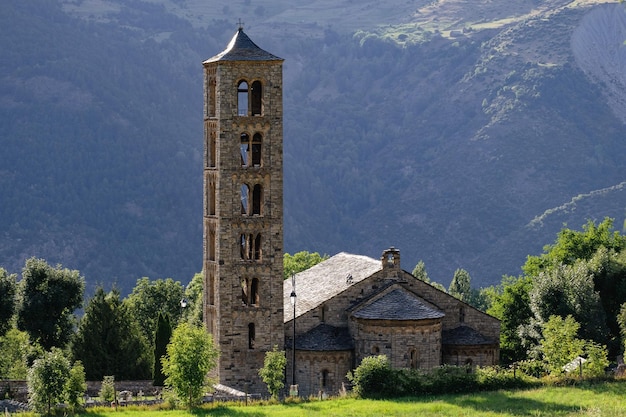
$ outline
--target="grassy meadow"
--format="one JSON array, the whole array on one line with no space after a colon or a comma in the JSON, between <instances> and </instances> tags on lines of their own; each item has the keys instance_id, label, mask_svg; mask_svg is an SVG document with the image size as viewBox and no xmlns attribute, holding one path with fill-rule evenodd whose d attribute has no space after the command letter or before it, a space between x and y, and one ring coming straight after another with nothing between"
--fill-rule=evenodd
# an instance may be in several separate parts
<instances>
[{"instance_id":1,"label":"grassy meadow","mask_svg":"<svg viewBox=\"0 0 626 417\"><path fill-rule=\"evenodd\" d=\"M530 390L485 392L472 394L409 398L390 400L371 400L348 398L343 398L321 401L290 401L278 404L228 404L210 405L189 411L185 410L158 410L154 408L131 407L114 409L104 408L91 409L80 415L86 417L150 417L198 417L203 416L250 417L345 416L373 417L378 416L466 417L525 416L596 416L609 417L626 416L626 381L593 384L584 383L574 387L544 387Z\"/></svg>"}]
</instances>

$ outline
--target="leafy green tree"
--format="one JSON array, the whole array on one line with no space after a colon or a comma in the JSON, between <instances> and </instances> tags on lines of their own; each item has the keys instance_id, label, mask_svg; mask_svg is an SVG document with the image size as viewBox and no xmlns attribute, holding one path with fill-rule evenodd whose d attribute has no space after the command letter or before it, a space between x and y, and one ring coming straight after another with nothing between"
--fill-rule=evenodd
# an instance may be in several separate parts
<instances>
[{"instance_id":1,"label":"leafy green tree","mask_svg":"<svg viewBox=\"0 0 626 417\"><path fill-rule=\"evenodd\" d=\"M520 327L530 324L530 320L533 315L530 306L530 297L529 293L532 288L532 279L527 277L521 277L517 278L504 276L502 281L501 290L497 292L493 295L491 305L487 312L493 316L501 320L500 345L501 361L506 364L526 359L526 349L523 345L520 335Z\"/></svg>"},{"instance_id":2,"label":"leafy green tree","mask_svg":"<svg viewBox=\"0 0 626 417\"><path fill-rule=\"evenodd\" d=\"M64 347L70 340L76 319L74 315L75 310L82 306L84 287L84 278L75 270L64 269L60 265L54 268L41 259L31 258L26 261L22 274L17 312L17 325L20 330L25 330L33 341L40 343L44 349L49 350L53 347Z\"/></svg>"},{"instance_id":3,"label":"leafy green tree","mask_svg":"<svg viewBox=\"0 0 626 417\"><path fill-rule=\"evenodd\" d=\"M151 350L155 347L152 346L156 329L158 315L160 312L168 315L172 323L178 323L181 317L182 312L181 301L185 298L183 285L179 281L175 281L171 278L163 279L158 279L153 281L145 277L138 280L132 292L124 301L132 315L136 318L139 323L144 337L149 341Z\"/></svg>"},{"instance_id":4,"label":"leafy green tree","mask_svg":"<svg viewBox=\"0 0 626 417\"><path fill-rule=\"evenodd\" d=\"M565 318L555 315L549 317L543 326L543 339L541 342L541 350L548 368L552 374L561 374L565 365L584 353L584 340L576 338L580 325L571 315Z\"/></svg>"},{"instance_id":5,"label":"leafy green tree","mask_svg":"<svg viewBox=\"0 0 626 417\"><path fill-rule=\"evenodd\" d=\"M606 347L595 342L577 338L576 336L579 331L580 325L572 316L568 316L564 319L558 316L551 316L543 327L543 335L544 339L541 342L541 349L547 366L551 374L560 374L564 372L564 366L579 357L586 357L587 360L583 367L586 376L590 376L595 377L603 375L605 369L608 365L607 352Z\"/></svg>"},{"instance_id":6,"label":"leafy green tree","mask_svg":"<svg viewBox=\"0 0 626 417\"><path fill-rule=\"evenodd\" d=\"M168 316L159 312L157 328L155 336L154 362L153 383L156 386L163 386L164 384L165 376L162 371L162 367L161 358L167 354L167 346L170 340L172 333L172 328Z\"/></svg>"},{"instance_id":7,"label":"leafy green tree","mask_svg":"<svg viewBox=\"0 0 626 417\"><path fill-rule=\"evenodd\" d=\"M80 400L88 388L85 379L84 367L80 361L76 361L70 370L68 380L65 389L65 397L69 406L72 410L77 411L80 406Z\"/></svg>"},{"instance_id":8,"label":"leafy green tree","mask_svg":"<svg viewBox=\"0 0 626 417\"><path fill-rule=\"evenodd\" d=\"M454 275L449 287L448 293L462 301L467 302L471 301L472 294L471 283L471 279L470 275L466 270L462 269L457 269L454 273Z\"/></svg>"},{"instance_id":9,"label":"leafy green tree","mask_svg":"<svg viewBox=\"0 0 626 417\"><path fill-rule=\"evenodd\" d=\"M538 276L540 272L560 264L572 264L579 259L590 259L601 246L614 251L619 252L626 248L626 237L620 235L618 231L613 231L613 219L607 217L601 222L597 226L593 220L588 220L587 224L583 226L583 232L564 228L558 233L557 238L554 244L545 246L543 255L537 256L529 256L525 264L522 268L525 274L533 277Z\"/></svg>"},{"instance_id":10,"label":"leafy green tree","mask_svg":"<svg viewBox=\"0 0 626 417\"><path fill-rule=\"evenodd\" d=\"M88 380L99 380L106 375L114 375L121 379L148 379L151 375L151 352L136 320L127 307L120 299L119 291L115 289L106 294L102 287L98 287L94 295L89 301L85 309L85 313L80 322L72 347L73 357L84 364Z\"/></svg>"},{"instance_id":11,"label":"leafy green tree","mask_svg":"<svg viewBox=\"0 0 626 417\"><path fill-rule=\"evenodd\" d=\"M101 384L101 388L99 392L99 397L103 400L107 402L111 402L111 401L115 400L116 395L115 394L115 377L112 375L104 376Z\"/></svg>"},{"instance_id":12,"label":"leafy green tree","mask_svg":"<svg viewBox=\"0 0 626 417\"><path fill-rule=\"evenodd\" d=\"M162 358L163 372L166 376L165 384L173 389L179 399L190 408L199 402L203 392L203 388L208 384L208 374L217 364L219 352L214 343L211 335L203 328L193 326L187 323L181 323L173 332L171 340L167 347L167 355Z\"/></svg>"},{"instance_id":13,"label":"leafy green tree","mask_svg":"<svg viewBox=\"0 0 626 417\"><path fill-rule=\"evenodd\" d=\"M29 402L37 412L42 413L50 414L51 410L54 405L63 401L67 382L70 376L70 363L61 350L57 348L52 348L51 352L46 352L43 358L37 359L34 363L28 374L28 380Z\"/></svg>"},{"instance_id":14,"label":"leafy green tree","mask_svg":"<svg viewBox=\"0 0 626 417\"><path fill-rule=\"evenodd\" d=\"M28 333L12 328L5 335L0 337L0 379L26 379L28 369L26 365L25 357L29 346Z\"/></svg>"},{"instance_id":15,"label":"leafy green tree","mask_svg":"<svg viewBox=\"0 0 626 417\"><path fill-rule=\"evenodd\" d=\"M285 253L283 260L283 278L286 279L290 278L292 274L298 273L308 269L317 264L329 258L326 254L322 256L317 252L300 251L292 255Z\"/></svg>"},{"instance_id":16,"label":"leafy green tree","mask_svg":"<svg viewBox=\"0 0 626 417\"><path fill-rule=\"evenodd\" d=\"M265 355L263 368L259 369L259 375L267 386L268 390L273 398L278 398L280 391L284 386L285 370L287 361L286 360L285 351L278 351L278 346L274 346L272 351L268 351Z\"/></svg>"},{"instance_id":17,"label":"leafy green tree","mask_svg":"<svg viewBox=\"0 0 626 417\"><path fill-rule=\"evenodd\" d=\"M589 339L603 344L607 343L608 330L606 326L606 317L601 302L599 294L595 289L594 278L594 263L581 259L570 265L561 264L540 273L534 280L530 296L530 306L534 317L540 325L547 322L551 315L566 317L570 314L578 323L585 323L584 327L580 329L580 336L585 339Z\"/></svg>"},{"instance_id":18,"label":"leafy green tree","mask_svg":"<svg viewBox=\"0 0 626 417\"><path fill-rule=\"evenodd\" d=\"M0 337L4 335L11 327L11 319L15 313L16 283L16 274L8 274L6 270L0 267Z\"/></svg>"}]
</instances>

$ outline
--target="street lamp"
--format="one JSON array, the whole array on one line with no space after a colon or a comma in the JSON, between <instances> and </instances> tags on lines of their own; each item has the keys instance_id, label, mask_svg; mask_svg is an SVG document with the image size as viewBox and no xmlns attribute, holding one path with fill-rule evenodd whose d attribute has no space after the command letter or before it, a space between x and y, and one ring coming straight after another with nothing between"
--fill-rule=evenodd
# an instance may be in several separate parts
<instances>
[{"instance_id":1,"label":"street lamp","mask_svg":"<svg viewBox=\"0 0 626 417\"><path fill-rule=\"evenodd\" d=\"M290 296L290 300L293 307L293 328L292 351L292 387L290 391L295 391L295 395L297 395L296 378L296 358L295 349L296 327L296 298L297 298L295 290L295 274L292 274L292 290Z\"/></svg>"}]
</instances>

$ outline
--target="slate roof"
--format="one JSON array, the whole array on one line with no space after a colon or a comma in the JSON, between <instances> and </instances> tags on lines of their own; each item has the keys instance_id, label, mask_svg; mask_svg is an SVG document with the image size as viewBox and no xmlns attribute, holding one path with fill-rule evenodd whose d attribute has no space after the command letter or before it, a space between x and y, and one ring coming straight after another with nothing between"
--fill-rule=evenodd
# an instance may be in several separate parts
<instances>
[{"instance_id":1,"label":"slate roof","mask_svg":"<svg viewBox=\"0 0 626 417\"><path fill-rule=\"evenodd\" d=\"M296 335L296 350L319 351L339 351L352 350L354 346L352 338L349 333L348 328L340 328L325 324L321 324L302 335ZM291 346L291 340L286 340L286 346Z\"/></svg>"},{"instance_id":2,"label":"slate roof","mask_svg":"<svg viewBox=\"0 0 626 417\"><path fill-rule=\"evenodd\" d=\"M282 61L284 60L258 47L240 28L233 37L225 50L203 62L204 64L221 61Z\"/></svg>"},{"instance_id":3,"label":"slate roof","mask_svg":"<svg viewBox=\"0 0 626 417\"><path fill-rule=\"evenodd\" d=\"M355 318L378 320L414 320L437 319L443 318L446 315L441 311L431 308L421 301L413 294L408 291L401 288L396 288L377 299L355 310L352 314Z\"/></svg>"},{"instance_id":4,"label":"slate roof","mask_svg":"<svg viewBox=\"0 0 626 417\"><path fill-rule=\"evenodd\" d=\"M442 345L462 345L466 346L471 345L488 345L497 344L497 342L487 338L469 326L462 325L452 329L442 331Z\"/></svg>"},{"instance_id":5,"label":"slate roof","mask_svg":"<svg viewBox=\"0 0 626 417\"><path fill-rule=\"evenodd\" d=\"M382 269L381 261L366 256L349 254L342 252L300 273L295 275L297 300L296 305L296 317L301 315L317 307L326 301L344 291L352 285L365 279ZM293 319L293 308L290 302L290 296L292 289L291 280L289 279L284 282L283 288L284 308L284 321L287 322ZM349 275L351 279L347 280Z\"/></svg>"}]
</instances>

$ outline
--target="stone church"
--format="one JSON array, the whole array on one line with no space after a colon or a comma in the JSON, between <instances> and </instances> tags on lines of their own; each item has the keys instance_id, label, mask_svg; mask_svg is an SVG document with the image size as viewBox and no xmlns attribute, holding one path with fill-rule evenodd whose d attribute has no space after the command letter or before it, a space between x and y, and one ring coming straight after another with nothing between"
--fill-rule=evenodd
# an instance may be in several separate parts
<instances>
[{"instance_id":1,"label":"stone church","mask_svg":"<svg viewBox=\"0 0 626 417\"><path fill-rule=\"evenodd\" d=\"M306 396L323 391L332 395L341 389L348 371L355 368L365 356L386 354L394 367L428 369L444 364L492 365L498 362L500 325L498 320L415 278L401 268L399 250L392 248L383 251L380 261L363 256L341 253L283 282L283 144L282 59L258 47L240 27L224 51L204 61L204 199L203 222L204 321L221 352L216 376L221 384L247 392L267 392L258 374L266 353L276 346L287 351L287 383L298 383L300 395Z\"/></svg>"}]
</instances>

